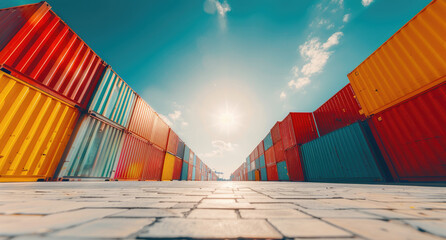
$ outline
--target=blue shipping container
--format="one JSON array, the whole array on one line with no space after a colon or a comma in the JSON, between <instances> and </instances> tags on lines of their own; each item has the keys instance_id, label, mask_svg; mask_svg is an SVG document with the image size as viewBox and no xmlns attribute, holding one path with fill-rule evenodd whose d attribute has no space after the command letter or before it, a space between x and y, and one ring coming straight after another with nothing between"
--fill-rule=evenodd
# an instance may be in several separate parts
<instances>
[{"instance_id":1,"label":"blue shipping container","mask_svg":"<svg viewBox=\"0 0 446 240\"><path fill-rule=\"evenodd\" d=\"M286 161L281 161L283 162L279 162L275 165L277 165L278 177L279 181L289 181L288 171L287 168Z\"/></svg>"},{"instance_id":2,"label":"blue shipping container","mask_svg":"<svg viewBox=\"0 0 446 240\"><path fill-rule=\"evenodd\" d=\"M263 156L262 154L259 158L259 162L261 162L259 164L260 168L265 167L266 167L265 160L264 154Z\"/></svg>"},{"instance_id":3,"label":"blue shipping container","mask_svg":"<svg viewBox=\"0 0 446 240\"><path fill-rule=\"evenodd\" d=\"M261 173L261 180L263 181L267 181L267 171L265 167L264 167L260 169Z\"/></svg>"},{"instance_id":4,"label":"blue shipping container","mask_svg":"<svg viewBox=\"0 0 446 240\"><path fill-rule=\"evenodd\" d=\"M273 143L270 131L266 137L265 136L263 143L264 141L264 151L266 151L271 147L273 146Z\"/></svg>"},{"instance_id":5,"label":"blue shipping container","mask_svg":"<svg viewBox=\"0 0 446 240\"><path fill-rule=\"evenodd\" d=\"M184 157L184 161L189 162L190 154L190 150L188 146L186 145L185 144Z\"/></svg>"},{"instance_id":6,"label":"blue shipping container","mask_svg":"<svg viewBox=\"0 0 446 240\"><path fill-rule=\"evenodd\" d=\"M183 162L182 170L181 175L181 180L187 181L188 173L188 168L189 164L185 162Z\"/></svg>"}]
</instances>

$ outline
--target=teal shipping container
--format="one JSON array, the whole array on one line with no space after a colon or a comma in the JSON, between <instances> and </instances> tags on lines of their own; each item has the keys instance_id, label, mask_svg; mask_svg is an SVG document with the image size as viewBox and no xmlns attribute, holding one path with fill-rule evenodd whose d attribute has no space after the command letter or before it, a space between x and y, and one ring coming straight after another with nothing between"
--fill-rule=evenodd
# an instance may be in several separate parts
<instances>
[{"instance_id":1,"label":"teal shipping container","mask_svg":"<svg viewBox=\"0 0 446 240\"><path fill-rule=\"evenodd\" d=\"M385 181L386 172L383 159L372 136L369 128L367 122L356 122L356 123L332 132L302 145L301 148L302 159L304 167L305 176L307 181L328 182L381 182Z\"/></svg>"},{"instance_id":2,"label":"teal shipping container","mask_svg":"<svg viewBox=\"0 0 446 240\"><path fill-rule=\"evenodd\" d=\"M260 169L261 181L265 181L269 180L267 178L267 172L266 167L263 167Z\"/></svg>"},{"instance_id":3,"label":"teal shipping container","mask_svg":"<svg viewBox=\"0 0 446 240\"><path fill-rule=\"evenodd\" d=\"M137 95L109 66L104 73L92 99L89 107L89 111L100 115L124 127L127 127L133 111L134 103L136 101Z\"/></svg>"},{"instance_id":4,"label":"teal shipping container","mask_svg":"<svg viewBox=\"0 0 446 240\"><path fill-rule=\"evenodd\" d=\"M250 157L248 156L246 159L246 164L248 172L251 171Z\"/></svg>"},{"instance_id":5,"label":"teal shipping container","mask_svg":"<svg viewBox=\"0 0 446 240\"><path fill-rule=\"evenodd\" d=\"M253 171L248 172L248 180L251 181L255 181L255 175L254 171L256 170L251 170Z\"/></svg>"},{"instance_id":6,"label":"teal shipping container","mask_svg":"<svg viewBox=\"0 0 446 240\"><path fill-rule=\"evenodd\" d=\"M184 158L183 160L188 163L189 162L190 154L190 149L186 144L184 147Z\"/></svg>"},{"instance_id":7,"label":"teal shipping container","mask_svg":"<svg viewBox=\"0 0 446 240\"><path fill-rule=\"evenodd\" d=\"M195 154L194 153L193 163L193 167L194 165L192 172L192 180L195 181L196 177L196 166L197 158Z\"/></svg>"},{"instance_id":8,"label":"teal shipping container","mask_svg":"<svg viewBox=\"0 0 446 240\"><path fill-rule=\"evenodd\" d=\"M270 131L266 137L265 137L263 142L264 144L264 151L266 151L271 147L273 146L273 143Z\"/></svg>"},{"instance_id":9,"label":"teal shipping container","mask_svg":"<svg viewBox=\"0 0 446 240\"><path fill-rule=\"evenodd\" d=\"M281 161L283 162L277 162L277 167L278 177L279 181L289 181L289 177L287 168L286 161Z\"/></svg>"},{"instance_id":10,"label":"teal shipping container","mask_svg":"<svg viewBox=\"0 0 446 240\"><path fill-rule=\"evenodd\" d=\"M181 175L181 180L183 181L187 181L188 173L188 169L189 167L187 162L183 161L183 163Z\"/></svg>"},{"instance_id":11,"label":"teal shipping container","mask_svg":"<svg viewBox=\"0 0 446 240\"><path fill-rule=\"evenodd\" d=\"M60 178L109 178L116 167L118 161L118 157L123 143L123 130L117 127L89 115L84 115L76 128L76 132L72 136L69 147L65 151L63 161L58 176Z\"/></svg>"},{"instance_id":12,"label":"teal shipping container","mask_svg":"<svg viewBox=\"0 0 446 240\"><path fill-rule=\"evenodd\" d=\"M255 169L259 169L260 167L260 158L257 158L255 161Z\"/></svg>"},{"instance_id":13,"label":"teal shipping container","mask_svg":"<svg viewBox=\"0 0 446 240\"><path fill-rule=\"evenodd\" d=\"M263 156L262 154L259 158L259 164L260 168L265 167L266 167L265 160L264 154Z\"/></svg>"}]
</instances>

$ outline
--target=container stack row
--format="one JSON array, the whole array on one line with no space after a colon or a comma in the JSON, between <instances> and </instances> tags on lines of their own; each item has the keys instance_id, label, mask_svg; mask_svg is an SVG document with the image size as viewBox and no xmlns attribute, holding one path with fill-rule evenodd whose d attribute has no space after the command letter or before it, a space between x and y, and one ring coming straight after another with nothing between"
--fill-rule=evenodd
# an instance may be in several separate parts
<instances>
[{"instance_id":1,"label":"container stack row","mask_svg":"<svg viewBox=\"0 0 446 240\"><path fill-rule=\"evenodd\" d=\"M283 120L275 124L262 142L262 153L257 146L242 165L246 166L246 172L241 165L232 175L233 180L261 180L345 182L366 182L399 181L427 182L446 181L446 47L446 21L442 16L446 15L446 4L440 0L434 0L389 39L348 75L349 83L325 103L312 113L291 113ZM261 161L263 155L266 163L266 176L257 160Z\"/></svg>"},{"instance_id":2,"label":"container stack row","mask_svg":"<svg viewBox=\"0 0 446 240\"><path fill-rule=\"evenodd\" d=\"M216 174L199 159L194 153L145 101L107 64L90 48L54 13L46 2L39 3L0 10L0 90L0 181L17 181L101 179L114 180L216 180Z\"/></svg>"}]
</instances>

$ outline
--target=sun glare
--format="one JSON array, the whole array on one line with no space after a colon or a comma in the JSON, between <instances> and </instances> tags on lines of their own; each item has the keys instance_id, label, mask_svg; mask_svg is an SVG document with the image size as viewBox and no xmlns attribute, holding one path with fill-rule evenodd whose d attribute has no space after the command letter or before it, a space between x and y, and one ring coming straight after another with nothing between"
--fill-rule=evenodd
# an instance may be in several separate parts
<instances>
[{"instance_id":1,"label":"sun glare","mask_svg":"<svg viewBox=\"0 0 446 240\"><path fill-rule=\"evenodd\" d=\"M214 120L215 126L219 131L227 133L230 133L238 129L239 123L239 115L237 109L234 107L230 107L228 103L226 103L224 107L217 111L217 112L214 117L216 118Z\"/></svg>"}]
</instances>

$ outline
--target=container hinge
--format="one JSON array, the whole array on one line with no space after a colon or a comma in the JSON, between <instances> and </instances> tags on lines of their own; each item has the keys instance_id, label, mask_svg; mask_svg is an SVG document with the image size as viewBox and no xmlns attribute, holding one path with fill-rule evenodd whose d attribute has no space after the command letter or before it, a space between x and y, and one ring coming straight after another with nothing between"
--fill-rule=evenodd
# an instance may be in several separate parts
<instances>
[{"instance_id":1,"label":"container hinge","mask_svg":"<svg viewBox=\"0 0 446 240\"><path fill-rule=\"evenodd\" d=\"M8 74L12 74L10 73L12 72L4 68L1 68L0 70Z\"/></svg>"}]
</instances>

